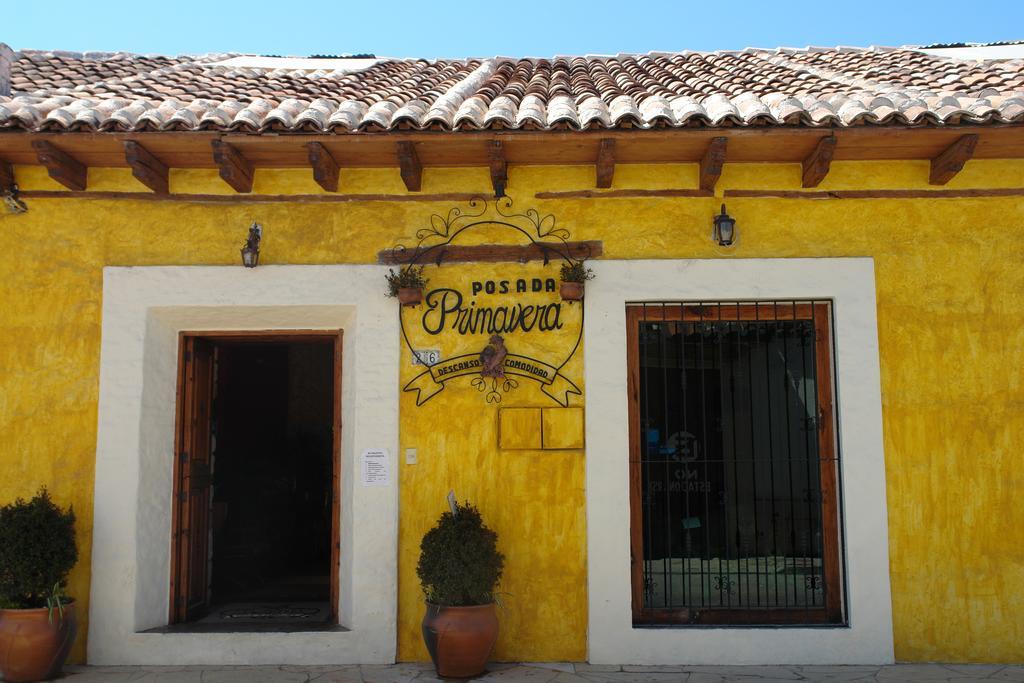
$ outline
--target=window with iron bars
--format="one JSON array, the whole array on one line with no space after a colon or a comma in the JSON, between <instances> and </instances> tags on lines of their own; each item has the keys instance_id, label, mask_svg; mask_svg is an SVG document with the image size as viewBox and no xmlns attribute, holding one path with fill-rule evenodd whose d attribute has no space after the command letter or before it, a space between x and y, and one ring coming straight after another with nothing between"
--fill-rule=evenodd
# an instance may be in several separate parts
<instances>
[{"instance_id":1,"label":"window with iron bars","mask_svg":"<svg viewBox=\"0 0 1024 683\"><path fill-rule=\"evenodd\" d=\"M626 306L629 378L630 480L633 623L637 624L844 624L838 452L834 412L832 305L827 301L775 301L767 302L656 302Z\"/></svg>"}]
</instances>

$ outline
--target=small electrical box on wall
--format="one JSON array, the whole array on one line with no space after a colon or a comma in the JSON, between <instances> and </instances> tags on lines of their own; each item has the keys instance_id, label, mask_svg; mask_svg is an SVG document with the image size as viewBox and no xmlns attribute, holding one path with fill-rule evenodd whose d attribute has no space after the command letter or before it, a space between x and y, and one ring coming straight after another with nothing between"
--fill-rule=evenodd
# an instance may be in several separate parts
<instances>
[{"instance_id":1,"label":"small electrical box on wall","mask_svg":"<svg viewBox=\"0 0 1024 683\"><path fill-rule=\"evenodd\" d=\"M503 450L577 450L584 448L584 424L583 409L578 407L560 408L517 407L499 409L499 448Z\"/></svg>"}]
</instances>

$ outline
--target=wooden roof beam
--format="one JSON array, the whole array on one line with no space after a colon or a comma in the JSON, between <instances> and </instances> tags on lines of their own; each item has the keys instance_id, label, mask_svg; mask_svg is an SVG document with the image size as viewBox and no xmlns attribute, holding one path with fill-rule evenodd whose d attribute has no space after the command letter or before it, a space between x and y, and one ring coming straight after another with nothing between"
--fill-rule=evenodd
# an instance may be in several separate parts
<instances>
[{"instance_id":1,"label":"wooden roof beam","mask_svg":"<svg viewBox=\"0 0 1024 683\"><path fill-rule=\"evenodd\" d=\"M614 138L605 138L600 140L596 165L596 188L611 188L615 169L615 150L616 142Z\"/></svg>"},{"instance_id":2,"label":"wooden roof beam","mask_svg":"<svg viewBox=\"0 0 1024 683\"><path fill-rule=\"evenodd\" d=\"M502 140L490 140L488 146L488 154L490 175L492 184L496 198L504 197L508 181L507 172L507 163Z\"/></svg>"},{"instance_id":3,"label":"wooden roof beam","mask_svg":"<svg viewBox=\"0 0 1024 683\"><path fill-rule=\"evenodd\" d=\"M124 142L125 154L126 161L131 168L133 176L152 191L158 194L169 194L169 174L168 167L138 142L129 140Z\"/></svg>"},{"instance_id":4,"label":"wooden roof beam","mask_svg":"<svg viewBox=\"0 0 1024 683\"><path fill-rule=\"evenodd\" d=\"M309 162L312 167L314 179L323 189L329 192L338 192L339 180L339 165L324 145L318 142L312 142L307 145Z\"/></svg>"},{"instance_id":5,"label":"wooden roof beam","mask_svg":"<svg viewBox=\"0 0 1024 683\"><path fill-rule=\"evenodd\" d=\"M929 183L933 185L944 185L962 170L965 163L973 156L978 140L978 134L968 134L962 136L931 160Z\"/></svg>"},{"instance_id":6,"label":"wooden roof beam","mask_svg":"<svg viewBox=\"0 0 1024 683\"><path fill-rule=\"evenodd\" d=\"M32 144L40 164L46 167L51 178L68 188L75 191L85 191L87 184L87 167L66 153L58 149L49 142L44 140L32 140Z\"/></svg>"},{"instance_id":7,"label":"wooden roof beam","mask_svg":"<svg viewBox=\"0 0 1024 683\"><path fill-rule=\"evenodd\" d=\"M254 175L254 169L252 163L244 157L237 148L219 139L215 139L211 142L214 160L218 167L220 177L238 193L248 193L252 191Z\"/></svg>"},{"instance_id":8,"label":"wooden roof beam","mask_svg":"<svg viewBox=\"0 0 1024 683\"><path fill-rule=\"evenodd\" d=\"M400 141L396 143L397 155L402 179L408 191L412 192L416 192L420 191L422 178L422 166L415 149L414 143L409 141Z\"/></svg>"},{"instance_id":9,"label":"wooden roof beam","mask_svg":"<svg viewBox=\"0 0 1024 683\"><path fill-rule=\"evenodd\" d=\"M699 189L712 194L716 184L721 174L726 157L728 138L721 136L712 138L700 163L699 176Z\"/></svg>"},{"instance_id":10,"label":"wooden roof beam","mask_svg":"<svg viewBox=\"0 0 1024 683\"><path fill-rule=\"evenodd\" d=\"M820 139L813 151L802 161L802 187L807 188L818 186L827 175L835 152L837 141L833 134Z\"/></svg>"}]
</instances>

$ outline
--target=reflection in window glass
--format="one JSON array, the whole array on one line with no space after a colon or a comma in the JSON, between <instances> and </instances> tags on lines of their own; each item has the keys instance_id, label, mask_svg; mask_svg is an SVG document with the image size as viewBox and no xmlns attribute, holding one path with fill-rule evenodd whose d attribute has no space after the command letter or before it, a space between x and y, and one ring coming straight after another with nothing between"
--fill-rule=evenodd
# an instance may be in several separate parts
<instances>
[{"instance_id":1,"label":"reflection in window glass","mask_svg":"<svg viewBox=\"0 0 1024 683\"><path fill-rule=\"evenodd\" d=\"M656 319L657 313L644 315L638 329L641 503L642 507L643 606L650 610L804 610L825 607L826 545L824 537L815 323L813 319L745 320L738 314L713 320Z\"/></svg>"}]
</instances>

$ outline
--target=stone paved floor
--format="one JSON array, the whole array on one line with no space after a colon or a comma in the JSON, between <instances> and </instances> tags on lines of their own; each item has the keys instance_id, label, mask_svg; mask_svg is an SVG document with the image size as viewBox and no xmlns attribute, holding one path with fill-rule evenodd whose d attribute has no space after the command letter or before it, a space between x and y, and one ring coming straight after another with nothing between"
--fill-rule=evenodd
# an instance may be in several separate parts
<instances>
[{"instance_id":1,"label":"stone paved floor","mask_svg":"<svg viewBox=\"0 0 1024 683\"><path fill-rule=\"evenodd\" d=\"M708 683L771 681L874 681L882 683L898 683L904 681L947 681L951 682L985 680L1024 682L1024 666L972 665L818 666L731 666L717 667L695 666L605 666L581 664L493 664L486 675L476 680L515 683ZM185 667L67 667L63 682L72 683L313 683L429 683L438 681L431 666L422 664L397 664L389 666L211 666Z\"/></svg>"}]
</instances>

